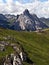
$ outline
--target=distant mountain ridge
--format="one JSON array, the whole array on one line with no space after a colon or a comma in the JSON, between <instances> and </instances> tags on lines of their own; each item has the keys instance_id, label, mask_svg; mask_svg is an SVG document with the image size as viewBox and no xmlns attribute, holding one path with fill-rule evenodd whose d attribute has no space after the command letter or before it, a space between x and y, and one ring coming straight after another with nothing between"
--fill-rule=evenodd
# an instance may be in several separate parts
<instances>
[{"instance_id":1,"label":"distant mountain ridge","mask_svg":"<svg viewBox=\"0 0 49 65\"><path fill-rule=\"evenodd\" d=\"M22 31L35 31L39 29L49 28L49 26L48 25L46 25L46 23L43 22L42 18L38 18L36 14L30 14L29 11L27 9L22 14L16 16L8 14L7 15L2 15L2 14L0 14L0 22L4 21L4 23L6 23L6 26L5 27L11 29L20 31L21 29ZM3 25L2 28L5 24L2 23ZM2 21L1 20L2 19ZM7 23L6 22L7 22ZM1 23L0 23L1 24Z\"/></svg>"},{"instance_id":2,"label":"distant mountain ridge","mask_svg":"<svg viewBox=\"0 0 49 65\"><path fill-rule=\"evenodd\" d=\"M0 14L0 27L7 28L9 27L9 23L7 18L2 14Z\"/></svg>"},{"instance_id":3,"label":"distant mountain ridge","mask_svg":"<svg viewBox=\"0 0 49 65\"><path fill-rule=\"evenodd\" d=\"M48 26L49 26L49 18L40 17L42 18L39 19L43 22Z\"/></svg>"}]
</instances>

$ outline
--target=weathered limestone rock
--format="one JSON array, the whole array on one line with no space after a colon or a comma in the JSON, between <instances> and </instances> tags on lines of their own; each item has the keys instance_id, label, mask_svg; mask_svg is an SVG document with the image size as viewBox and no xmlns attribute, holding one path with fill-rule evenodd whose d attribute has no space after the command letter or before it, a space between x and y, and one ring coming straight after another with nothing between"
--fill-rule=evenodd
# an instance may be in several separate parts
<instances>
[{"instance_id":1,"label":"weathered limestone rock","mask_svg":"<svg viewBox=\"0 0 49 65\"><path fill-rule=\"evenodd\" d=\"M18 54L14 55L13 65L22 65L22 62Z\"/></svg>"},{"instance_id":2,"label":"weathered limestone rock","mask_svg":"<svg viewBox=\"0 0 49 65\"><path fill-rule=\"evenodd\" d=\"M6 57L6 61L5 59L4 65L23 65L23 61L27 61L27 57L26 53L25 53L23 48L21 44L20 46L19 42L18 44L16 43L10 43L9 45L13 48L15 52L11 54L10 53L10 57L9 55L7 56Z\"/></svg>"},{"instance_id":3,"label":"weathered limestone rock","mask_svg":"<svg viewBox=\"0 0 49 65\"><path fill-rule=\"evenodd\" d=\"M20 56L22 61L23 61L23 54L24 53L20 52Z\"/></svg>"},{"instance_id":4,"label":"weathered limestone rock","mask_svg":"<svg viewBox=\"0 0 49 65\"><path fill-rule=\"evenodd\" d=\"M5 46L2 44L0 44L0 51L4 51L5 50Z\"/></svg>"},{"instance_id":5,"label":"weathered limestone rock","mask_svg":"<svg viewBox=\"0 0 49 65\"><path fill-rule=\"evenodd\" d=\"M2 44L6 46L10 45L9 44L9 42L4 41L0 41L0 44Z\"/></svg>"},{"instance_id":6,"label":"weathered limestone rock","mask_svg":"<svg viewBox=\"0 0 49 65\"><path fill-rule=\"evenodd\" d=\"M22 61L26 61L27 59L27 57L26 52L25 54L22 50L19 55L20 55Z\"/></svg>"},{"instance_id":7,"label":"weathered limestone rock","mask_svg":"<svg viewBox=\"0 0 49 65\"><path fill-rule=\"evenodd\" d=\"M11 57L10 56L6 56L6 61L5 59L4 65L12 65L11 61Z\"/></svg>"},{"instance_id":8,"label":"weathered limestone rock","mask_svg":"<svg viewBox=\"0 0 49 65\"><path fill-rule=\"evenodd\" d=\"M6 57L6 59L4 63L4 65L22 65L22 61L18 53L15 53L11 54L11 55Z\"/></svg>"}]
</instances>

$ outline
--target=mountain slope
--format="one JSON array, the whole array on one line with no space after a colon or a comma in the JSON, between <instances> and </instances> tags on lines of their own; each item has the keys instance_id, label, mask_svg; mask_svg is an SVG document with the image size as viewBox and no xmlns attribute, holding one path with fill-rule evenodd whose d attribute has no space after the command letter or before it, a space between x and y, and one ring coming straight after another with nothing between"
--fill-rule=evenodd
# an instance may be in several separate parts
<instances>
[{"instance_id":1,"label":"mountain slope","mask_svg":"<svg viewBox=\"0 0 49 65\"><path fill-rule=\"evenodd\" d=\"M0 27L7 28L9 27L9 23L7 18L2 14L0 14Z\"/></svg>"},{"instance_id":2,"label":"mountain slope","mask_svg":"<svg viewBox=\"0 0 49 65\"><path fill-rule=\"evenodd\" d=\"M39 19L48 26L49 26L49 18L45 18L43 17Z\"/></svg>"},{"instance_id":3,"label":"mountain slope","mask_svg":"<svg viewBox=\"0 0 49 65\"><path fill-rule=\"evenodd\" d=\"M49 65L49 57L48 59L49 55L49 30L43 32L43 33L29 32L21 32L9 30L5 29L1 29L0 27L0 42L2 40L3 42L3 40L15 43L15 41L13 40L5 40L4 37L10 36L14 38L15 38L15 40L19 42L23 47L25 51L28 55L28 56L30 59L31 60L36 64L34 65ZM3 52L2 55L0 52L0 57L3 56L8 53L8 54L12 52L14 52L12 51L14 50L10 51L9 47L6 53ZM24 65L30 65L30 64L26 62L26 64L24 61Z\"/></svg>"}]
</instances>

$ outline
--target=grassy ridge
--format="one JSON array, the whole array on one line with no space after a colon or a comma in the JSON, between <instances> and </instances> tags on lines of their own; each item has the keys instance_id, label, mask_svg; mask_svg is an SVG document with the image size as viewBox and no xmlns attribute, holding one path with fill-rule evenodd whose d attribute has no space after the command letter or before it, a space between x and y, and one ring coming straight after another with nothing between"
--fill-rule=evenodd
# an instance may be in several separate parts
<instances>
[{"instance_id":1,"label":"grassy ridge","mask_svg":"<svg viewBox=\"0 0 49 65\"><path fill-rule=\"evenodd\" d=\"M4 29L0 29L0 38L1 36L0 40L5 40L1 37L6 36L8 36L9 35L15 38L17 42L18 41L19 41L23 47L26 52L27 52L28 56L35 64L36 65L49 65L49 30L48 30L43 33L29 32L25 32L21 31L23 32L19 31L21 32L9 30ZM11 42L15 42L13 39L13 41L9 40ZM10 52L8 47L8 49L9 54ZM30 65L28 64L24 63L26 64L24 65ZM4 52L3 56L5 54ZM1 57L1 52L0 55ZM8 41L8 40L7 39L7 41ZM13 53L13 50L12 51Z\"/></svg>"}]
</instances>

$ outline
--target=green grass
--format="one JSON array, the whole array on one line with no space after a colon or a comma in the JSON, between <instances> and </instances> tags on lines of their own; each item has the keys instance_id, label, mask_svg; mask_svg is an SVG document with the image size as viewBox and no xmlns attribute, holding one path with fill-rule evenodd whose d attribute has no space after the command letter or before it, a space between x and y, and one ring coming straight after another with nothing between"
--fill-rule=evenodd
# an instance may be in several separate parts
<instances>
[{"instance_id":1,"label":"green grass","mask_svg":"<svg viewBox=\"0 0 49 65\"><path fill-rule=\"evenodd\" d=\"M5 56L10 54L14 52L13 48L9 46L7 47L6 47L5 51L1 52L3 51L0 51L0 59L1 57L5 57Z\"/></svg>"},{"instance_id":2,"label":"green grass","mask_svg":"<svg viewBox=\"0 0 49 65\"><path fill-rule=\"evenodd\" d=\"M4 40L3 38L1 37L6 36L10 35L10 36L15 38L16 41L19 41L21 45L22 45L24 49L27 53L29 58L36 64L34 65L49 65L49 30L48 30L43 33L30 32L26 32L20 31L21 32L9 30L4 29L0 29L0 36L1 36L0 40ZM14 50L10 47L7 47L7 51L1 53L0 51L0 57L6 55L8 53L12 53L13 51ZM15 44L15 41L14 40L10 40L8 41L10 42L14 42ZM28 63L24 63L24 65L30 65ZM7 41L9 40L5 40L6 41Z\"/></svg>"}]
</instances>

